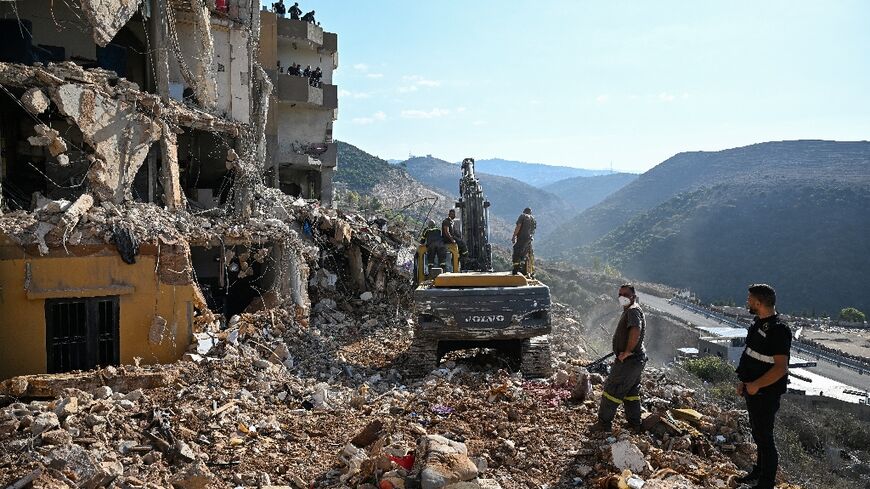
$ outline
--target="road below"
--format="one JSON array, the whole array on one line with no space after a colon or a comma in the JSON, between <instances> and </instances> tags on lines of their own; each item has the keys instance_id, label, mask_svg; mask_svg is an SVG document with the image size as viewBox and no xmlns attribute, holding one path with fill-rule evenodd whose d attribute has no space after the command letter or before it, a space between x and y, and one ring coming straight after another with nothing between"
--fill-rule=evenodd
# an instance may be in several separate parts
<instances>
[{"instance_id":1,"label":"road below","mask_svg":"<svg viewBox=\"0 0 870 489\"><path fill-rule=\"evenodd\" d=\"M793 361L801 361L806 360L818 362L817 366L808 369L813 373L864 391L870 390L870 372L865 372L863 375L856 371L845 367L839 367L835 364L822 359L817 360L803 353L793 351ZM670 302L666 299L650 295L642 295L640 305L657 310L681 319L694 326L713 327L733 327L733 324L723 322L714 315L702 314ZM682 346L697 346L695 345L675 345L675 348Z\"/></svg>"}]
</instances>

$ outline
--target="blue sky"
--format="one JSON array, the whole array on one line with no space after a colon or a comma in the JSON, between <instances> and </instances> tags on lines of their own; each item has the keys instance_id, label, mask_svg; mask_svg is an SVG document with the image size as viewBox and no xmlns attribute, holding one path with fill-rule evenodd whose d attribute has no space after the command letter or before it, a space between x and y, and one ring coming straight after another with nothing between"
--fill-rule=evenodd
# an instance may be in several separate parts
<instances>
[{"instance_id":1,"label":"blue sky","mask_svg":"<svg viewBox=\"0 0 870 489\"><path fill-rule=\"evenodd\" d=\"M339 116L333 135L385 159L429 154L450 160L493 157L572 166L642 172L680 151L722 149L771 140L796 139L870 140L870 1L611 1L593 2L560 0L525 2L501 0L423 2L416 0L310 0L299 2L304 11L315 9L322 27L339 35Z\"/></svg>"}]
</instances>

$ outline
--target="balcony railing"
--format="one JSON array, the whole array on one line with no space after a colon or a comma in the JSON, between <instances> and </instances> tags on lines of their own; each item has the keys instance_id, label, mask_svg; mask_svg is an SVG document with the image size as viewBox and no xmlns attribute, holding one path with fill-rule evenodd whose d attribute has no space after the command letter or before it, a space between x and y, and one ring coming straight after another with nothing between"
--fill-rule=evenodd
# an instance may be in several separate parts
<instances>
[{"instance_id":1,"label":"balcony railing","mask_svg":"<svg viewBox=\"0 0 870 489\"><path fill-rule=\"evenodd\" d=\"M299 104L304 106L328 109L336 109L338 106L337 95L337 87L334 85L324 84L319 87L314 87L310 85L307 78L279 73L271 70L269 73L274 85L273 93L280 102L284 103Z\"/></svg>"},{"instance_id":2,"label":"balcony railing","mask_svg":"<svg viewBox=\"0 0 870 489\"><path fill-rule=\"evenodd\" d=\"M298 20L283 18L277 18L277 32L278 36L294 41L308 42L316 49L329 53L335 53L337 50L337 35L334 33L326 32L318 25Z\"/></svg>"}]
</instances>

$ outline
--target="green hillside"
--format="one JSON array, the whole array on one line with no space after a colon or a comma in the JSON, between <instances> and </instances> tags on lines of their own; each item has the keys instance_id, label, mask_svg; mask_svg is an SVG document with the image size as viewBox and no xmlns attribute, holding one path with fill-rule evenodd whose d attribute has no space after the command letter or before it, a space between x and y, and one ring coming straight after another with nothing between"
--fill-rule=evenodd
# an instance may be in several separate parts
<instances>
[{"instance_id":1,"label":"green hillside","mask_svg":"<svg viewBox=\"0 0 870 489\"><path fill-rule=\"evenodd\" d=\"M691 288L706 300L731 300L742 304L747 283L763 281L772 283L780 293L780 304L785 311L800 312L833 313L846 306L870 309L870 295L850 292L861 289L870 268L867 240L870 227L870 143L845 143L818 141L795 141L762 144L714 153L684 153L671 158L568 223L559 231L572 237L566 241L558 232L545 239L546 251L582 264L608 263L634 278Z\"/></svg>"},{"instance_id":2,"label":"green hillside","mask_svg":"<svg viewBox=\"0 0 870 489\"><path fill-rule=\"evenodd\" d=\"M578 213L590 207L599 203L611 194L638 178L637 174L621 173L617 173L609 175L585 176L568 178L546 185L543 189L561 198L575 209Z\"/></svg>"},{"instance_id":3,"label":"green hillside","mask_svg":"<svg viewBox=\"0 0 870 489\"><path fill-rule=\"evenodd\" d=\"M350 144L340 141L336 141L337 148L338 168L334 180L336 182L345 184L349 190L357 192L371 192L376 185L390 179L402 178L404 172L401 168L397 167Z\"/></svg>"}]
</instances>

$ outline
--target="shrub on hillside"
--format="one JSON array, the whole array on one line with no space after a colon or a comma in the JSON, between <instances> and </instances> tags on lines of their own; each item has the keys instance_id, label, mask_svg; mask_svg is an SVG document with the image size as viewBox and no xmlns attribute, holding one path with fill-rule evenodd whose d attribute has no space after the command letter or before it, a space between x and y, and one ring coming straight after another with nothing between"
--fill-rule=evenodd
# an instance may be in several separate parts
<instances>
[{"instance_id":1,"label":"shrub on hillside","mask_svg":"<svg viewBox=\"0 0 870 489\"><path fill-rule=\"evenodd\" d=\"M689 359L683 362L683 367L688 371L703 380L710 383L731 382L737 382L737 377L733 366L721 358L714 356L708 356L694 359Z\"/></svg>"}]
</instances>

